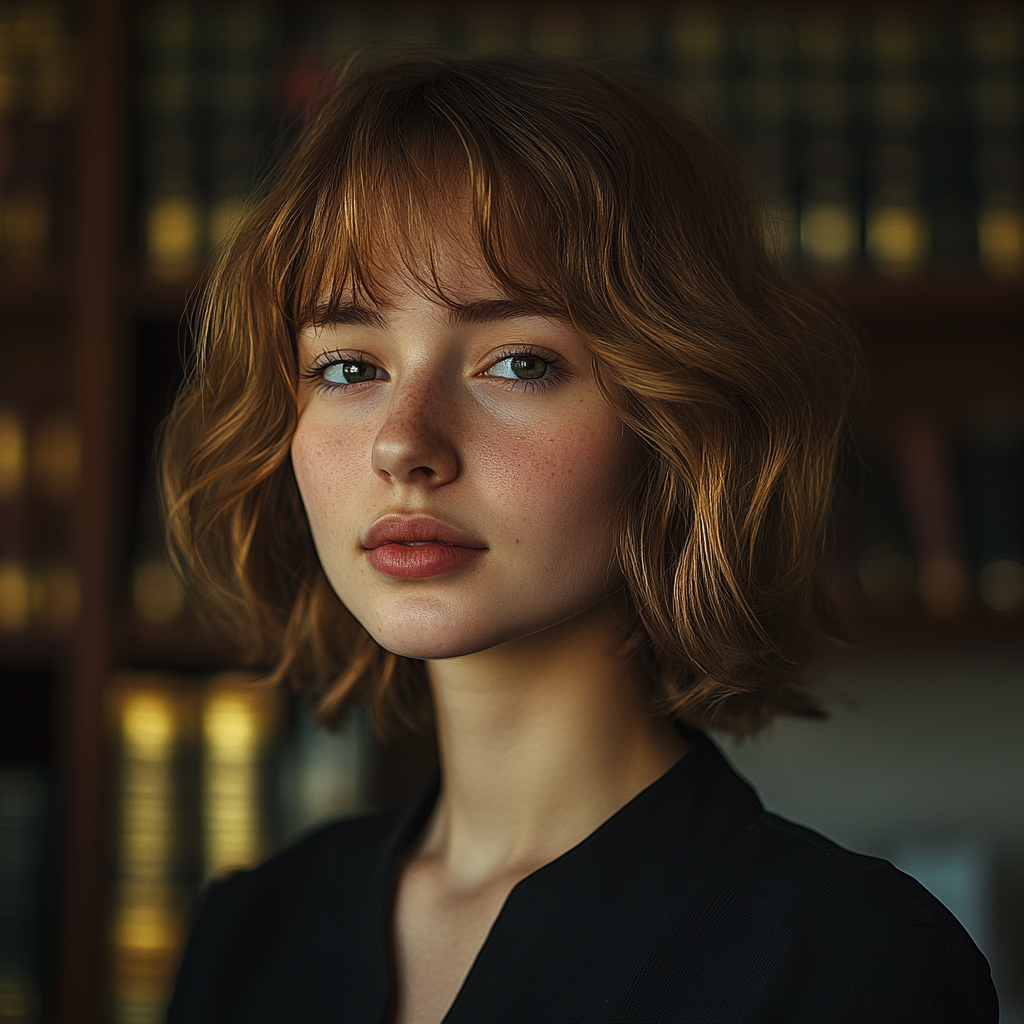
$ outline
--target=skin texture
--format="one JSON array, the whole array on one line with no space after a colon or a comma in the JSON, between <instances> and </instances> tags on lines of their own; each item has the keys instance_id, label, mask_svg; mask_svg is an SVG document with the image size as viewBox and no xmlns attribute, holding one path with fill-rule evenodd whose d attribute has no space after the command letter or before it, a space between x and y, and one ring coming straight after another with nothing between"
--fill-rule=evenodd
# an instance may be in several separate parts
<instances>
[{"instance_id":1,"label":"skin texture","mask_svg":"<svg viewBox=\"0 0 1024 1024\"><path fill-rule=\"evenodd\" d=\"M426 661L434 698L443 781L435 811L403 861L393 910L392 929L396 981L391 1015L401 1024L435 1024L443 1018L509 893L519 880L574 846L671 766L686 748L672 725L650 713L644 684L616 654L622 636L615 594L622 583L614 563L615 508L638 457L638 447L598 390L586 345L567 322L533 315L493 321L453 323L450 309L421 291L400 268L387 280L389 303L372 311L378 320L306 329L299 338L301 416L291 449L294 468L324 570L342 601L383 648ZM424 579L393 579L372 568L363 544L372 525L387 513L429 513L457 527L484 551L455 572ZM437 265L445 293L465 305L505 298L468 248L455 237L437 242ZM524 385L510 374L509 353L524 353L555 368L544 386ZM361 363L369 379L340 390L324 387L344 361Z\"/></svg>"}]
</instances>

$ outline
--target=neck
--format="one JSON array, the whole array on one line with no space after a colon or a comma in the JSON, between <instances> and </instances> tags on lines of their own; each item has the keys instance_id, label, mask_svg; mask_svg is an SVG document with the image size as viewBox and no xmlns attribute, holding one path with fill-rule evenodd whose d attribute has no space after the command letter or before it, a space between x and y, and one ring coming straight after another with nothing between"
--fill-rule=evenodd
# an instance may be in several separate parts
<instances>
[{"instance_id":1,"label":"neck","mask_svg":"<svg viewBox=\"0 0 1024 1024\"><path fill-rule=\"evenodd\" d=\"M616 654L623 637L610 604L603 603L552 629L472 656L429 663L442 768L442 789L416 855L434 860L459 887L476 888L505 875L526 874L570 849L670 767L685 750L685 742L667 720L651 715L645 685Z\"/></svg>"}]
</instances>

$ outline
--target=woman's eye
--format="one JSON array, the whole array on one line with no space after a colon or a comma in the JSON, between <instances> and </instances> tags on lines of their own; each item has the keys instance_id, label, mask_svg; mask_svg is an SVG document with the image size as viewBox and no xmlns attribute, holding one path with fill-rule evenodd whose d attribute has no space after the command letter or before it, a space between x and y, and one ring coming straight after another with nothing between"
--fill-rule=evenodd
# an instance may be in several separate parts
<instances>
[{"instance_id":1,"label":"woman's eye","mask_svg":"<svg viewBox=\"0 0 1024 1024\"><path fill-rule=\"evenodd\" d=\"M552 368L550 363L539 357L526 354L520 354L500 360L490 371L491 375L508 379L529 380L539 380L548 375Z\"/></svg>"},{"instance_id":2,"label":"woman's eye","mask_svg":"<svg viewBox=\"0 0 1024 1024\"><path fill-rule=\"evenodd\" d=\"M353 384L371 381L378 379L379 368L366 362L350 361L344 361L330 364L322 370L322 376L325 382L332 384Z\"/></svg>"}]
</instances>

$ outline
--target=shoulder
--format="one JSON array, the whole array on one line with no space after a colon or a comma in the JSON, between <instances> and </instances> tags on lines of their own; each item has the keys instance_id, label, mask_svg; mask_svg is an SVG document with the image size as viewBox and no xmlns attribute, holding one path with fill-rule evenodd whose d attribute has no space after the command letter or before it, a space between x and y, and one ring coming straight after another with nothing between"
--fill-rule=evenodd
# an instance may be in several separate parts
<instances>
[{"instance_id":1,"label":"shoulder","mask_svg":"<svg viewBox=\"0 0 1024 1024\"><path fill-rule=\"evenodd\" d=\"M785 895L785 903L801 914L818 915L859 935L880 934L914 925L948 927L966 935L956 918L927 889L885 860L850 851L816 832L766 811L754 821L737 843L733 854L738 870L757 864L759 873L769 870L776 896Z\"/></svg>"},{"instance_id":2,"label":"shoulder","mask_svg":"<svg viewBox=\"0 0 1024 1024\"><path fill-rule=\"evenodd\" d=\"M376 918L374 898L384 888L380 877L387 869L385 854L398 817L391 812L338 822L319 829L252 870L239 871L210 885L205 892L181 963L167 1020L184 1024L242 1019L274 1019L274 1000L289 990L287 977L303 973L329 976L339 962L357 963L368 945L367 924ZM257 1011L240 1009L253 1002L262 1002Z\"/></svg>"},{"instance_id":3,"label":"shoulder","mask_svg":"<svg viewBox=\"0 0 1024 1024\"><path fill-rule=\"evenodd\" d=\"M787 1020L997 1021L998 1007L987 961L957 919L925 887L884 860L852 852L813 831L766 812L748 827L729 853L731 883L748 892L747 923L786 940L792 983L776 987L776 995L785 999Z\"/></svg>"}]
</instances>

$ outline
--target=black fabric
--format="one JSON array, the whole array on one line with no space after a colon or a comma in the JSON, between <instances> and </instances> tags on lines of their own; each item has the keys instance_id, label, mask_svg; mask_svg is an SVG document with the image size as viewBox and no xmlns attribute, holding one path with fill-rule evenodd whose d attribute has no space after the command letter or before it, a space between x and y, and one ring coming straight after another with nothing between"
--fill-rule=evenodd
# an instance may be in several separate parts
<instances>
[{"instance_id":1,"label":"black fabric","mask_svg":"<svg viewBox=\"0 0 1024 1024\"><path fill-rule=\"evenodd\" d=\"M677 764L573 849L524 879L511 892L447 1016L444 1024L512 1024L568 1022L890 1022L931 1024L998 1021L998 1008L987 962L955 918L920 885L884 861L855 854L764 810L752 789L735 773L707 735L691 733L691 748ZM168 1019L174 1024L378 1024L389 1017L390 970L387 935L397 856L429 814L437 794L436 780L401 809L328 826L251 872L239 873L209 889L183 960Z\"/></svg>"}]
</instances>

